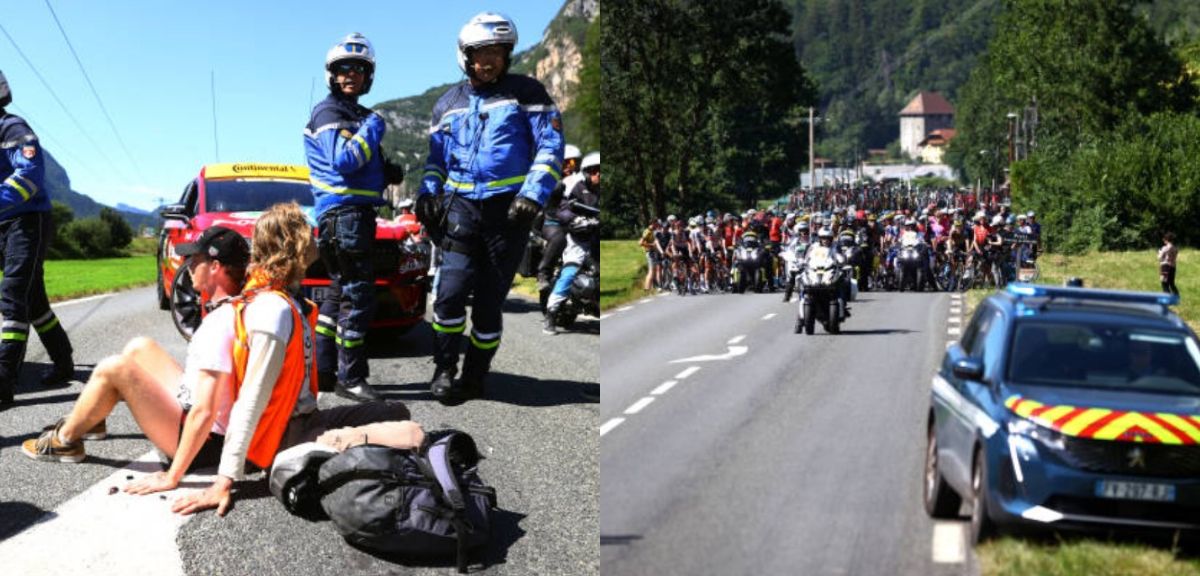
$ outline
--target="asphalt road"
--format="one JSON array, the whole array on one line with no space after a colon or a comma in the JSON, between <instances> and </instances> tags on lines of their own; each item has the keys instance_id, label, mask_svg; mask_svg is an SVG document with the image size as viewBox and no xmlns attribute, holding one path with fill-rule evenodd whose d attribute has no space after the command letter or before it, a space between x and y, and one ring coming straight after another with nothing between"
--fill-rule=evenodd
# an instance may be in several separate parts
<instances>
[{"instance_id":1,"label":"asphalt road","mask_svg":"<svg viewBox=\"0 0 1200 576\"><path fill-rule=\"evenodd\" d=\"M796 304L783 304L778 295L669 296L650 298L602 318L601 489L600 554L604 574L829 574L970 574L978 571L964 538L964 522L933 522L923 511L921 497L925 420L929 404L930 378L948 340L949 294L863 293L841 335L827 335L818 324L815 336L793 335Z\"/></svg>"},{"instance_id":2,"label":"asphalt road","mask_svg":"<svg viewBox=\"0 0 1200 576\"><path fill-rule=\"evenodd\" d=\"M513 297L506 304L504 341L494 364L486 399L447 409L432 400L426 383L432 374L431 331L426 323L403 336L370 339L372 380L389 398L403 401L426 429L456 428L471 433L487 457L480 468L481 477L498 490L499 507L487 574L598 574L600 569L596 538L599 520L598 418L599 404L599 321L582 318L575 334L541 335L536 303ZM121 559L89 557L84 549L114 547L114 541L138 532L132 511L154 498L113 494L112 513L79 495L121 484L110 477L152 449L122 404L108 420L109 440L86 443L89 458L81 465L34 462L20 454L20 443L68 412L82 385L43 391L34 382L49 360L39 343L32 343L17 391L18 405L0 413L0 572L31 575L39 564L16 565L4 544L46 547L22 556L50 559L57 566L75 566L95 575L125 573ZM329 521L312 523L290 515L270 495L260 474L239 485L233 510L224 519L205 511L176 528L174 551L183 574L252 574L256 575L453 574L453 565L410 566L361 552L344 543ZM54 306L72 339L79 377L84 378L99 359L118 352L133 335L152 336L182 362L186 344L174 331L166 312L157 311L152 287ZM23 543L22 532L58 526L80 516L79 505L112 517L98 521L100 528L57 532L71 534L70 541ZM322 395L321 406L341 405L345 399ZM169 574L167 566L144 573Z\"/></svg>"}]
</instances>

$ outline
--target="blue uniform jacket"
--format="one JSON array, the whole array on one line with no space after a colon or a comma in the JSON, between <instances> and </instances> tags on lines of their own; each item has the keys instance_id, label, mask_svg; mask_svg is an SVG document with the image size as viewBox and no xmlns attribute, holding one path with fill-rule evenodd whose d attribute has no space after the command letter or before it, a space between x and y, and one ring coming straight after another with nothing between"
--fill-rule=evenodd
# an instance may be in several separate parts
<instances>
[{"instance_id":1,"label":"blue uniform jacket","mask_svg":"<svg viewBox=\"0 0 1200 576\"><path fill-rule=\"evenodd\" d=\"M305 132L306 159L310 169L310 181L314 193L316 214L318 218L326 211L334 207L350 205L385 205L382 193L385 186L381 143L387 126L381 116L349 99L331 94L315 106Z\"/></svg>"},{"instance_id":2,"label":"blue uniform jacket","mask_svg":"<svg viewBox=\"0 0 1200 576\"><path fill-rule=\"evenodd\" d=\"M0 221L27 213L51 211L51 203L48 193L44 188L44 177L45 169L42 150L36 135L23 119L16 115L6 114L0 117Z\"/></svg>"},{"instance_id":3,"label":"blue uniform jacket","mask_svg":"<svg viewBox=\"0 0 1200 576\"><path fill-rule=\"evenodd\" d=\"M445 190L478 201L499 194L517 192L542 206L561 178L564 146L561 130L561 116L543 85L535 79L523 75L507 74L495 83L476 90L466 81L449 89L434 106L430 131L430 149L419 194L436 194Z\"/></svg>"}]
</instances>

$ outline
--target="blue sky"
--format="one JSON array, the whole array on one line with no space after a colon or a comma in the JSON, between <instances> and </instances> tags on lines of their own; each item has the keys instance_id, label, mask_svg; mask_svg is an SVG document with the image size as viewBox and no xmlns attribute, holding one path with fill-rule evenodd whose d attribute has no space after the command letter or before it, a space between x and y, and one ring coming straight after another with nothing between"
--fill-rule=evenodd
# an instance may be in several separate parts
<instances>
[{"instance_id":1,"label":"blue sky","mask_svg":"<svg viewBox=\"0 0 1200 576\"><path fill-rule=\"evenodd\" d=\"M8 111L26 117L46 147L70 173L72 188L108 205L123 203L146 209L175 200L202 165L218 161L214 138L210 73L215 77L219 161L304 163L302 133L312 104L325 96L323 58L329 47L350 32L361 32L371 40L377 53L377 71L371 92L360 101L366 105L423 92L433 86L462 79L455 55L457 32L472 15L485 10L504 12L517 22L520 51L536 43L564 2L554 0L475 2L456 0L425 2L360 0L355 2L208 0L202 2L107 0L13 0L0 0L0 24L70 111L68 116L7 38L0 32L0 66L12 89L15 101ZM125 144L126 153L91 91L51 13L52 7Z\"/></svg>"}]
</instances>

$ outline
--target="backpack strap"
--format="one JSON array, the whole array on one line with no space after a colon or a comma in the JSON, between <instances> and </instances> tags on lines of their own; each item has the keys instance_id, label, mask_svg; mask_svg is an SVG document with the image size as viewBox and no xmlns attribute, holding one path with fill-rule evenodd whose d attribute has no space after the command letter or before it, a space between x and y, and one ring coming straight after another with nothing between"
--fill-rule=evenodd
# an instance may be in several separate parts
<instances>
[{"instance_id":1,"label":"backpack strap","mask_svg":"<svg viewBox=\"0 0 1200 576\"><path fill-rule=\"evenodd\" d=\"M444 501L453 508L452 522L455 528L457 544L457 568L459 573L467 573L467 534L475 530L466 519L466 506L461 487L456 478L450 461L451 445L458 433L451 433L440 438L429 446L424 458L417 458L423 473L437 481Z\"/></svg>"}]
</instances>

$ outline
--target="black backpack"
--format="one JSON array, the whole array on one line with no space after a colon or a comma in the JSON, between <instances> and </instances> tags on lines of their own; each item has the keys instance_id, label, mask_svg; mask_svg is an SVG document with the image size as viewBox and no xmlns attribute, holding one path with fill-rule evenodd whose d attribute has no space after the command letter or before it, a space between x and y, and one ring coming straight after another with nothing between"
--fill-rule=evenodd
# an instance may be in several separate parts
<instances>
[{"instance_id":1,"label":"black backpack","mask_svg":"<svg viewBox=\"0 0 1200 576\"><path fill-rule=\"evenodd\" d=\"M409 558L455 558L459 573L466 573L469 554L486 546L490 540L492 510L496 507L496 491L482 482L476 470L481 457L472 438L461 431L430 432L422 448L414 451L369 444L354 446L320 464L318 474L320 505L346 540L353 545L371 551Z\"/></svg>"}]
</instances>

